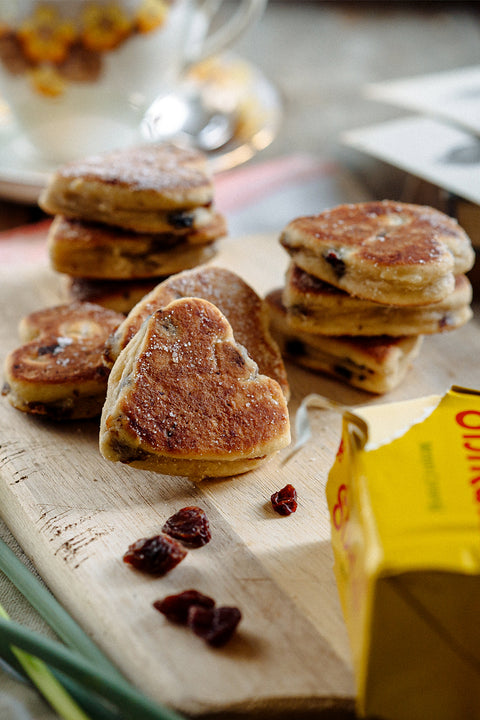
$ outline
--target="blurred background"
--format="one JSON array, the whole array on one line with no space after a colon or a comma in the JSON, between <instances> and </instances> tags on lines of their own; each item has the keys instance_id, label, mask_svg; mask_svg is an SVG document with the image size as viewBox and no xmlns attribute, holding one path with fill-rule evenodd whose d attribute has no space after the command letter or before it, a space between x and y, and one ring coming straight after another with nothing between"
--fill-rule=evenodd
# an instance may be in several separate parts
<instances>
[{"instance_id":1,"label":"blurred background","mask_svg":"<svg viewBox=\"0 0 480 720\"><path fill-rule=\"evenodd\" d=\"M270 0L263 18L238 44L235 51L257 64L278 88L284 104L284 115L276 140L255 159L259 160L294 151L300 151L339 158L358 174L376 196L396 196L404 176L340 145L339 138L343 131L405 115L405 111L368 100L363 95L364 86L369 83L450 70L478 64L480 60L480 2L376 2L300 1Z\"/></svg>"},{"instance_id":2,"label":"blurred background","mask_svg":"<svg viewBox=\"0 0 480 720\"><path fill-rule=\"evenodd\" d=\"M396 198L401 193L405 175L341 144L340 138L344 131L401 116L406 112L387 104L369 101L364 95L365 84L436 72L448 71L477 64L480 56L480 2L363 2L269 0L263 16L233 47L235 57L246 61L263 75L278 94L282 108L281 118L275 129L273 141L247 161L252 164L293 153L304 153L327 160L335 159L351 170L374 196ZM22 207L1 200L0 210L8 207L8 212L1 213L3 227L38 218L41 214L35 206ZM224 14L235 8L235 0L226 0Z\"/></svg>"}]
</instances>

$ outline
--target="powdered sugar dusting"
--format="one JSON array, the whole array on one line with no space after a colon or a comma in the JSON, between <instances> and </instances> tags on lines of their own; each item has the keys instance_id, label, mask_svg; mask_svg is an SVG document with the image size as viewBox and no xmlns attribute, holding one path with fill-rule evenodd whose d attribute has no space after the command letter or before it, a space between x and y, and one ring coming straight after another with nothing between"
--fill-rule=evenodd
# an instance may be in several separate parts
<instances>
[{"instance_id":1,"label":"powdered sugar dusting","mask_svg":"<svg viewBox=\"0 0 480 720\"><path fill-rule=\"evenodd\" d=\"M95 179L108 184L127 185L133 190L141 190L164 191L203 186L211 183L203 155L194 150L181 149L171 144L148 145L90 156L63 166L58 172L65 178L72 178L70 185L74 191L84 179Z\"/></svg>"}]
</instances>

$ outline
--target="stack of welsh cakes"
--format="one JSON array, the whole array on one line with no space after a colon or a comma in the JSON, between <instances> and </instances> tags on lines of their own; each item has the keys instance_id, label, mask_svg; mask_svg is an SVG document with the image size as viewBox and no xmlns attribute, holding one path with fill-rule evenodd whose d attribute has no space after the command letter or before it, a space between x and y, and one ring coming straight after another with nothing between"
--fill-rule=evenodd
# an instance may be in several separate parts
<instances>
[{"instance_id":1,"label":"stack of welsh cakes","mask_svg":"<svg viewBox=\"0 0 480 720\"><path fill-rule=\"evenodd\" d=\"M145 145L96 155L66 165L55 172L39 200L41 208L55 217L48 238L50 260L54 269L66 277L70 299L94 302L127 313L142 296L167 276L202 264L215 254L217 240L226 234L225 218L214 208L214 189L204 153L167 144Z\"/></svg>"},{"instance_id":2,"label":"stack of welsh cakes","mask_svg":"<svg viewBox=\"0 0 480 720\"><path fill-rule=\"evenodd\" d=\"M419 350L423 335L453 330L465 324L471 317L472 288L465 274L474 264L474 253L469 238L456 221L433 208L391 201L380 201L337 206L318 215L294 219L283 230L279 241L291 257L283 288L272 291L267 297L273 331L284 355L300 365L330 375L369 392L382 393L392 390L403 378Z\"/></svg>"}]
</instances>

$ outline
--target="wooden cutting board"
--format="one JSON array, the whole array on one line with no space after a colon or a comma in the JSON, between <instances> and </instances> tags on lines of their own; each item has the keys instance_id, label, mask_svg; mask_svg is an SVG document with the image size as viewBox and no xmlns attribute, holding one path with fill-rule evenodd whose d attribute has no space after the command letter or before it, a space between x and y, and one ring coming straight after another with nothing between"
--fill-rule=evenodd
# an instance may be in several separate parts
<instances>
[{"instance_id":1,"label":"wooden cutting board","mask_svg":"<svg viewBox=\"0 0 480 720\"><path fill-rule=\"evenodd\" d=\"M98 422L54 423L20 413L3 401L0 405L0 499L2 516L54 594L131 681L153 698L182 712L197 716L233 712L274 712L329 708L352 708L354 693L349 647L334 580L325 484L339 441L340 417L331 411L312 411L313 440L283 466L286 450L257 471L231 479L208 481L195 485L183 478L167 477L106 462L98 452ZM445 391L453 384L480 388L480 324L478 316L465 327L452 333L426 338L420 355L401 387L381 399L289 365L292 399L290 405L292 423L301 397L314 391L345 404L381 403ZM206 547L190 551L186 559L163 579L146 577L121 562L129 543L158 532L168 516L182 507L195 504L206 509L214 537ZM213 596L218 604L237 605L244 615L235 637L222 649L212 649L186 629L169 624L151 605L155 599L192 587ZM24 265L0 271L0 300L3 321L0 330L2 357L18 343L16 326L22 315L58 301L59 278L45 265L30 267ZM235 270L261 294L282 284L288 259L274 235L225 240L214 263ZM300 503L296 514L280 518L271 510L270 494L288 483L295 485Z\"/></svg>"}]
</instances>

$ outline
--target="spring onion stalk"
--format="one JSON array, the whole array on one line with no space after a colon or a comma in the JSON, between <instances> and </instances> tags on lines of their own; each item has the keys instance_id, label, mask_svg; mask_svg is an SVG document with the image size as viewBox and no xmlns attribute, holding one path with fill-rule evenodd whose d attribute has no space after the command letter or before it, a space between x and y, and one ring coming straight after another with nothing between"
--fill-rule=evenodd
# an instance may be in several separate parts
<instances>
[{"instance_id":1,"label":"spring onion stalk","mask_svg":"<svg viewBox=\"0 0 480 720\"><path fill-rule=\"evenodd\" d=\"M77 703L92 720L122 720L120 711L109 703L103 701L70 678L57 670L51 669L53 674ZM2 642L2 638L0 635L0 669L10 674L14 679L27 685L33 688L33 684L23 668L13 654L8 643Z\"/></svg>"},{"instance_id":2,"label":"spring onion stalk","mask_svg":"<svg viewBox=\"0 0 480 720\"><path fill-rule=\"evenodd\" d=\"M88 715L93 720L122 720L122 715L121 711L109 702L104 700L91 692L83 686L57 670L52 669L53 674Z\"/></svg>"},{"instance_id":3,"label":"spring onion stalk","mask_svg":"<svg viewBox=\"0 0 480 720\"><path fill-rule=\"evenodd\" d=\"M37 578L16 556L0 538L0 569L10 580L64 642L91 663L91 671L98 675L99 671L111 677L120 686L129 686L121 674ZM92 697L91 692L81 683L52 666L51 671L71 695L89 714L93 720L120 720L125 717L123 711L116 706L108 692L104 692L103 697ZM13 655L9 646L3 640L3 633L0 627L0 653L6 662L18 671L22 671L22 667ZM181 717L160 708L160 713L151 717L168 720Z\"/></svg>"},{"instance_id":4,"label":"spring onion stalk","mask_svg":"<svg viewBox=\"0 0 480 720\"><path fill-rule=\"evenodd\" d=\"M11 644L11 651L39 691L63 720L89 720L89 718L77 704L53 674L44 662L37 657L31 655L23 650ZM9 617L0 603L0 621L9 624Z\"/></svg>"},{"instance_id":5,"label":"spring onion stalk","mask_svg":"<svg viewBox=\"0 0 480 720\"><path fill-rule=\"evenodd\" d=\"M10 673L16 680L25 682L27 684L31 685L31 681L26 675L25 671L14 654L13 654L9 644L3 641L2 637L0 635L0 649L1 665L2 669Z\"/></svg>"},{"instance_id":6,"label":"spring onion stalk","mask_svg":"<svg viewBox=\"0 0 480 720\"><path fill-rule=\"evenodd\" d=\"M73 652L66 647L18 624L0 617L0 635L9 643L41 659L46 663L64 673L91 690L101 697L113 703L121 709L122 717L126 720L179 720L185 720L175 712L155 703L138 691L125 680L119 680L107 672L94 666L82 656Z\"/></svg>"},{"instance_id":7,"label":"spring onion stalk","mask_svg":"<svg viewBox=\"0 0 480 720\"><path fill-rule=\"evenodd\" d=\"M90 638L57 601L48 590L35 576L16 556L0 538L0 569L24 596L63 641L71 648L80 653L105 672L110 674L118 679L123 679L122 675L93 642Z\"/></svg>"},{"instance_id":8,"label":"spring onion stalk","mask_svg":"<svg viewBox=\"0 0 480 720\"><path fill-rule=\"evenodd\" d=\"M104 701L70 678L57 670L50 668L51 672L88 716L93 720L123 720L120 711L108 701ZM10 674L12 678L33 688L33 684L25 670L12 653L10 645L4 641L0 634L0 669Z\"/></svg>"}]
</instances>

